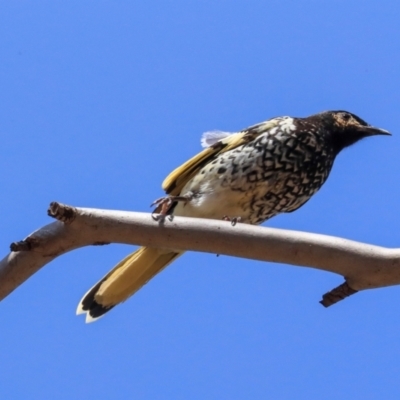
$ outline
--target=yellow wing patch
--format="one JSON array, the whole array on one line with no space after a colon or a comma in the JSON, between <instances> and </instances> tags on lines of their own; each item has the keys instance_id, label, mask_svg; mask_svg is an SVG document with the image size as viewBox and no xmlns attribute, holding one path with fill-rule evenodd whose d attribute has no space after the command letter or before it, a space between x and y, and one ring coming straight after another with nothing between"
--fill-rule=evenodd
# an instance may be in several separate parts
<instances>
[{"instance_id":1,"label":"yellow wing patch","mask_svg":"<svg viewBox=\"0 0 400 400\"><path fill-rule=\"evenodd\" d=\"M231 135L217 142L213 145L207 148L171 172L163 182L162 187L166 192L168 194L173 196L178 195L189 180L198 173L199 170L210 161L220 154L232 150L253 140L258 136L264 133L270 129L278 125L279 119L273 119L268 121L255 125L237 133Z\"/></svg>"}]
</instances>

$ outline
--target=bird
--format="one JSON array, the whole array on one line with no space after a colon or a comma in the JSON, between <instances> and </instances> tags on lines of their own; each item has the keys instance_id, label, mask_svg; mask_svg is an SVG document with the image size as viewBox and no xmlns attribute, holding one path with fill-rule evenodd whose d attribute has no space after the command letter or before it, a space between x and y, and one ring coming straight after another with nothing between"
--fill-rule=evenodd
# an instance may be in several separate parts
<instances>
[{"instance_id":1,"label":"bird","mask_svg":"<svg viewBox=\"0 0 400 400\"><path fill-rule=\"evenodd\" d=\"M356 115L347 111L338 110L321 112L304 118L284 116L270 119L234 133L219 131L206 132L201 139L203 150L170 173L161 185L167 195L155 201L154 219L176 216L227 220L235 223L259 224L281 213L293 212L305 204L321 187L327 179L337 155L344 149L367 137L377 135L390 135L389 131L372 126ZM86 314L86 322L92 322L103 316L115 306L125 301L168 265L184 253L173 250L168 250L149 247L141 247L120 262L85 294L78 305L77 314Z\"/></svg>"}]
</instances>

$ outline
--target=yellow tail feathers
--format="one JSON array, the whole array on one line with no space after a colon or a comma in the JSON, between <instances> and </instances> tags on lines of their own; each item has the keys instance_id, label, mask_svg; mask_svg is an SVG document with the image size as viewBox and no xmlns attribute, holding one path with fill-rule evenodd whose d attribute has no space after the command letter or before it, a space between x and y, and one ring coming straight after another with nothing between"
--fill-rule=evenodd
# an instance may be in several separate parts
<instances>
[{"instance_id":1,"label":"yellow tail feathers","mask_svg":"<svg viewBox=\"0 0 400 400\"><path fill-rule=\"evenodd\" d=\"M154 248L142 247L125 258L113 268L110 272L88 291L79 303L77 310L77 314L86 313L86 322L92 322L103 315L116 305L126 300L136 292L152 278L174 260L182 254L176 252Z\"/></svg>"}]
</instances>

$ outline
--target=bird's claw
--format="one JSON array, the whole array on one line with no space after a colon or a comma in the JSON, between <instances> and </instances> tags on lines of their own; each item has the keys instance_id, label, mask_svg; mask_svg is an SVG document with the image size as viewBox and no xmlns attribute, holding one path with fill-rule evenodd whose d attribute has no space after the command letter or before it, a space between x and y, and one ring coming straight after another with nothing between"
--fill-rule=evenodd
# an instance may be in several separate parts
<instances>
[{"instance_id":1,"label":"bird's claw","mask_svg":"<svg viewBox=\"0 0 400 400\"><path fill-rule=\"evenodd\" d=\"M154 221L158 221L157 222L162 220L165 219L165 215L152 213L151 216Z\"/></svg>"},{"instance_id":2,"label":"bird's claw","mask_svg":"<svg viewBox=\"0 0 400 400\"><path fill-rule=\"evenodd\" d=\"M156 210L160 208L157 214L153 211L152 218L156 221L164 220L174 203L178 202L182 202L186 203L192 199L192 194L182 196L168 196L157 199L151 204L151 207L156 206ZM172 221L173 217L172 215L169 215L169 220Z\"/></svg>"},{"instance_id":3,"label":"bird's claw","mask_svg":"<svg viewBox=\"0 0 400 400\"><path fill-rule=\"evenodd\" d=\"M235 226L236 224L241 222L242 218L240 216L238 217L230 217L226 215L222 218L225 221L230 221L232 226Z\"/></svg>"},{"instance_id":4,"label":"bird's claw","mask_svg":"<svg viewBox=\"0 0 400 400\"><path fill-rule=\"evenodd\" d=\"M150 206L150 207L162 205L166 204L169 205L173 202L172 201L171 197L165 196L167 197L162 197L155 200Z\"/></svg>"},{"instance_id":5,"label":"bird's claw","mask_svg":"<svg viewBox=\"0 0 400 400\"><path fill-rule=\"evenodd\" d=\"M152 219L157 222L164 221L167 216L169 221L173 221L173 215L157 214L153 212L151 215Z\"/></svg>"}]
</instances>

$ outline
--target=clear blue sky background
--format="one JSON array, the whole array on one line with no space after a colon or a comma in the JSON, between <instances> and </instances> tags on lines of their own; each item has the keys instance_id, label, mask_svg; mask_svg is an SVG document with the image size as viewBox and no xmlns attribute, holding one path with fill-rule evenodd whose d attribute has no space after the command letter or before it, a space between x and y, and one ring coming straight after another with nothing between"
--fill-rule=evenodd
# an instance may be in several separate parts
<instances>
[{"instance_id":1,"label":"clear blue sky background","mask_svg":"<svg viewBox=\"0 0 400 400\"><path fill-rule=\"evenodd\" d=\"M399 108L400 34L398 1L172 1L54 1L4 1L0 6L0 47L1 219L0 246L6 256L9 244L51 221L46 215L47 204L55 200L78 206L141 211L150 211L149 204L162 194L160 185L166 174L200 150L200 134L209 129L238 130L271 117L282 115L303 116L329 109L347 109L373 124L391 130L395 136L370 138L340 154L328 182L316 196L299 211L269 220L268 226L329 234L389 247L400 246L399 213L400 135ZM131 246L115 245L78 250L55 260L3 301L0 307L0 399L335 399L400 399L400 287L394 287L360 293L327 310L318 303L323 293L342 283L342 277L320 271L205 254L186 254L151 282L134 297L95 324L87 325L73 313L82 294L122 257L132 250Z\"/></svg>"}]
</instances>

